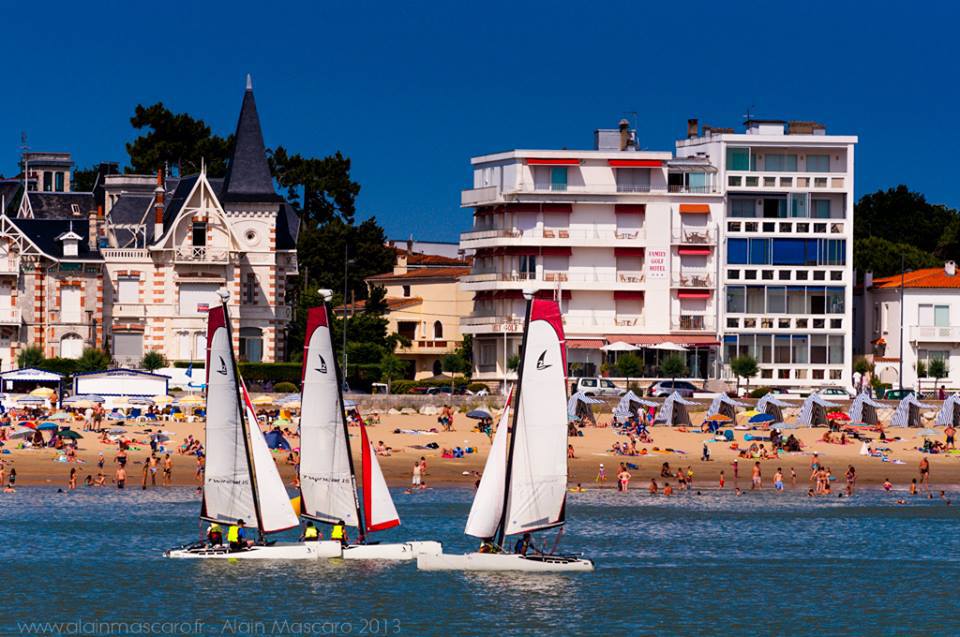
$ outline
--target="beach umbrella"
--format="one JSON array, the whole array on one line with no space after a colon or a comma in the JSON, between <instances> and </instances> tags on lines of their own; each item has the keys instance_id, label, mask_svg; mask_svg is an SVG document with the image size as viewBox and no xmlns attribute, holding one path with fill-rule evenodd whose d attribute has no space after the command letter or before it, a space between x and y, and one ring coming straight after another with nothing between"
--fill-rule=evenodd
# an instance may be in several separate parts
<instances>
[{"instance_id":1,"label":"beach umbrella","mask_svg":"<svg viewBox=\"0 0 960 637\"><path fill-rule=\"evenodd\" d=\"M278 405L285 409L299 410L301 407L301 402L299 398L293 400L289 400Z\"/></svg>"},{"instance_id":2,"label":"beach umbrella","mask_svg":"<svg viewBox=\"0 0 960 637\"><path fill-rule=\"evenodd\" d=\"M285 419L280 418L273 421L273 426L280 427L285 427L290 425L291 423L290 421Z\"/></svg>"},{"instance_id":3,"label":"beach umbrella","mask_svg":"<svg viewBox=\"0 0 960 637\"><path fill-rule=\"evenodd\" d=\"M124 396L118 396L113 398L111 403L115 406L122 406L128 404L128 398Z\"/></svg>"},{"instance_id":4,"label":"beach umbrella","mask_svg":"<svg viewBox=\"0 0 960 637\"><path fill-rule=\"evenodd\" d=\"M154 403L158 405L166 405L174 402L174 397L167 395L158 395L153 398Z\"/></svg>"},{"instance_id":5,"label":"beach umbrella","mask_svg":"<svg viewBox=\"0 0 960 637\"><path fill-rule=\"evenodd\" d=\"M22 421L18 423L18 426L32 429L36 429L36 423L32 421Z\"/></svg>"},{"instance_id":6,"label":"beach umbrella","mask_svg":"<svg viewBox=\"0 0 960 637\"><path fill-rule=\"evenodd\" d=\"M266 395L262 395L255 398L251 401L253 405L257 406L261 406L274 405L275 403L273 398Z\"/></svg>"},{"instance_id":7,"label":"beach umbrella","mask_svg":"<svg viewBox=\"0 0 960 637\"><path fill-rule=\"evenodd\" d=\"M72 404L85 401L93 403L101 403L105 402L105 398L103 396L91 394L76 394L63 400L63 404Z\"/></svg>"},{"instance_id":8,"label":"beach umbrella","mask_svg":"<svg viewBox=\"0 0 960 637\"><path fill-rule=\"evenodd\" d=\"M83 409L92 408L96 404L92 401L84 399L70 403L69 402L69 406L79 409Z\"/></svg>"},{"instance_id":9,"label":"beach umbrella","mask_svg":"<svg viewBox=\"0 0 960 637\"><path fill-rule=\"evenodd\" d=\"M634 351L640 348L633 345L626 343L622 341L617 341L601 347L600 349L605 352L613 352Z\"/></svg>"},{"instance_id":10,"label":"beach umbrella","mask_svg":"<svg viewBox=\"0 0 960 637\"><path fill-rule=\"evenodd\" d=\"M70 413L62 412L58 412L49 416L49 420L67 420L71 419Z\"/></svg>"},{"instance_id":11,"label":"beach umbrella","mask_svg":"<svg viewBox=\"0 0 960 637\"><path fill-rule=\"evenodd\" d=\"M76 440L84 437L79 433L70 429L65 429L60 431L58 435L62 438L71 439Z\"/></svg>"},{"instance_id":12,"label":"beach umbrella","mask_svg":"<svg viewBox=\"0 0 960 637\"><path fill-rule=\"evenodd\" d=\"M180 405L195 406L204 404L204 400L202 397L195 395L190 395L180 399L179 402Z\"/></svg>"},{"instance_id":13,"label":"beach umbrella","mask_svg":"<svg viewBox=\"0 0 960 637\"><path fill-rule=\"evenodd\" d=\"M127 400L128 404L133 405L149 406L154 404L154 402L151 398L143 397L132 397Z\"/></svg>"},{"instance_id":14,"label":"beach umbrella","mask_svg":"<svg viewBox=\"0 0 960 637\"><path fill-rule=\"evenodd\" d=\"M749 410L741 413L742 416L748 418L752 417L761 413L762 412L760 412L756 410Z\"/></svg>"},{"instance_id":15,"label":"beach umbrella","mask_svg":"<svg viewBox=\"0 0 960 637\"><path fill-rule=\"evenodd\" d=\"M764 413L757 413L749 418L748 422L755 424L760 423L767 423L772 422L776 419L773 415Z\"/></svg>"},{"instance_id":16,"label":"beach umbrella","mask_svg":"<svg viewBox=\"0 0 960 637\"><path fill-rule=\"evenodd\" d=\"M488 411L481 409L476 409L467 413L466 416L468 418L480 420L487 419L492 419L492 415Z\"/></svg>"},{"instance_id":17,"label":"beach umbrella","mask_svg":"<svg viewBox=\"0 0 960 637\"><path fill-rule=\"evenodd\" d=\"M652 349L664 351L671 351L682 352L688 350L685 346L674 343L669 341L664 342L650 346L649 349Z\"/></svg>"},{"instance_id":18,"label":"beach umbrella","mask_svg":"<svg viewBox=\"0 0 960 637\"><path fill-rule=\"evenodd\" d=\"M11 438L28 438L33 436L34 432L33 430L29 428L24 427L13 431L9 436Z\"/></svg>"},{"instance_id":19,"label":"beach umbrella","mask_svg":"<svg viewBox=\"0 0 960 637\"><path fill-rule=\"evenodd\" d=\"M55 431L59 428L59 424L52 422L44 422L35 428L40 431L48 431L52 430Z\"/></svg>"},{"instance_id":20,"label":"beach umbrella","mask_svg":"<svg viewBox=\"0 0 960 637\"><path fill-rule=\"evenodd\" d=\"M731 422L732 420L730 417L724 414L719 414L719 413L711 416L705 419L705 422L724 423Z\"/></svg>"},{"instance_id":21,"label":"beach umbrella","mask_svg":"<svg viewBox=\"0 0 960 637\"><path fill-rule=\"evenodd\" d=\"M292 402L300 403L300 394L294 393L290 393L292 394L287 394L281 397L276 400L276 404L281 405Z\"/></svg>"},{"instance_id":22,"label":"beach umbrella","mask_svg":"<svg viewBox=\"0 0 960 637\"><path fill-rule=\"evenodd\" d=\"M54 394L54 390L48 387L38 387L31 391L29 395L31 396L38 397L46 398Z\"/></svg>"},{"instance_id":23,"label":"beach umbrella","mask_svg":"<svg viewBox=\"0 0 960 637\"><path fill-rule=\"evenodd\" d=\"M916 431L917 435L925 437L930 436L935 436L940 433L934 429L930 428L922 428Z\"/></svg>"},{"instance_id":24,"label":"beach umbrella","mask_svg":"<svg viewBox=\"0 0 960 637\"><path fill-rule=\"evenodd\" d=\"M831 412L827 414L828 420L845 421L849 421L850 417L846 413L837 411L838 412Z\"/></svg>"}]
</instances>

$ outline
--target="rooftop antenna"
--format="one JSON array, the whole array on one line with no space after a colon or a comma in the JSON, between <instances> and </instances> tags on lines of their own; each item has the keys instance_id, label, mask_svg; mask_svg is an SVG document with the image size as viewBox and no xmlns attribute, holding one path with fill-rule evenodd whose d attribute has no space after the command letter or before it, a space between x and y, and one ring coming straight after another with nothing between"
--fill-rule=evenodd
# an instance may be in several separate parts
<instances>
[{"instance_id":1,"label":"rooftop antenna","mask_svg":"<svg viewBox=\"0 0 960 637\"><path fill-rule=\"evenodd\" d=\"M746 122L752 119L755 114L754 112L755 106L756 105L752 104L747 108L746 112L743 116Z\"/></svg>"}]
</instances>

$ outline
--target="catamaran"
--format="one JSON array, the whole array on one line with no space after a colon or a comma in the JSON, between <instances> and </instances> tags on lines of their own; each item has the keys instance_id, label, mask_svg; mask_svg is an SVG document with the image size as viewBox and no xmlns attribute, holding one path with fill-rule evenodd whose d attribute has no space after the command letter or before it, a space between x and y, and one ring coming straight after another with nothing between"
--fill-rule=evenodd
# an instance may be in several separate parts
<instances>
[{"instance_id":1,"label":"catamaran","mask_svg":"<svg viewBox=\"0 0 960 637\"><path fill-rule=\"evenodd\" d=\"M296 528L299 522L269 449L259 427L238 373L232 345L232 333L226 302L228 297L224 291L221 306L210 308L208 316L206 376L207 374L206 460L200 519L225 526L232 525L243 519L256 529L257 539L252 546L237 550L203 541L167 551L164 556L174 558L291 559L316 559L340 554L340 542L271 542L266 539L268 534Z\"/></svg>"},{"instance_id":2,"label":"catamaran","mask_svg":"<svg viewBox=\"0 0 960 637\"><path fill-rule=\"evenodd\" d=\"M441 543L430 541L395 543L369 543L367 534L399 526L400 520L364 424L360 419L361 450L362 504L359 496L338 367L332 345L326 304L308 310L301 397L300 516L306 519L329 524L341 523L358 529L358 542L343 547L342 554L343 559L413 560L420 552L442 552Z\"/></svg>"},{"instance_id":3,"label":"catamaran","mask_svg":"<svg viewBox=\"0 0 960 637\"><path fill-rule=\"evenodd\" d=\"M565 503L567 487L567 420L565 381L566 359L562 321L558 302L528 298L514 408L510 427L510 396L501 416L467 522L465 534L482 540L482 550L464 555L438 554L420 554L416 559L420 570L439 570L563 572L593 571L593 562L574 555L560 555L555 552L556 545L550 550L529 551L525 554L504 552L505 536L558 528L557 543L565 520Z\"/></svg>"}]
</instances>

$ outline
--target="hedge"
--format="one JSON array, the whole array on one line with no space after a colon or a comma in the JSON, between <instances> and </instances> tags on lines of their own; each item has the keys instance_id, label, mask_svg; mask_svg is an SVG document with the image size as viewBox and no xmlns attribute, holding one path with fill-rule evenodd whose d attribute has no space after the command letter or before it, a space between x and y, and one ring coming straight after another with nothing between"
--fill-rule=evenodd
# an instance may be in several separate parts
<instances>
[{"instance_id":1,"label":"hedge","mask_svg":"<svg viewBox=\"0 0 960 637\"><path fill-rule=\"evenodd\" d=\"M238 367L241 375L246 381L262 383L269 380L274 383L287 382L300 386L302 367L301 363L253 363L241 362Z\"/></svg>"},{"instance_id":2,"label":"hedge","mask_svg":"<svg viewBox=\"0 0 960 637\"><path fill-rule=\"evenodd\" d=\"M425 379L420 381L412 380L396 380L391 383L391 391L395 394L407 394L415 387L450 387L452 381L446 380ZM463 377L458 377L453 379L452 384L458 388L464 387L470 384L470 379Z\"/></svg>"},{"instance_id":3,"label":"hedge","mask_svg":"<svg viewBox=\"0 0 960 637\"><path fill-rule=\"evenodd\" d=\"M283 393L293 393L299 391L297 385L287 382L278 382L273 387L273 391Z\"/></svg>"}]
</instances>

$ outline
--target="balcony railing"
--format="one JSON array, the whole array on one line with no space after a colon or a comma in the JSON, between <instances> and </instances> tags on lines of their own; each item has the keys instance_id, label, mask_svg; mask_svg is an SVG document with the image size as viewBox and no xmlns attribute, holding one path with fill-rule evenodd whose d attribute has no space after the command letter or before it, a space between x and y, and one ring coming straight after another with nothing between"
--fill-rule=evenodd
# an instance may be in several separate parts
<instances>
[{"instance_id":1,"label":"balcony railing","mask_svg":"<svg viewBox=\"0 0 960 637\"><path fill-rule=\"evenodd\" d=\"M15 276L19 275L20 263L19 258L11 257L9 258L0 258L0 275Z\"/></svg>"},{"instance_id":2,"label":"balcony railing","mask_svg":"<svg viewBox=\"0 0 960 637\"><path fill-rule=\"evenodd\" d=\"M149 260L149 253L147 249L127 248L102 248L101 253L106 261L142 261Z\"/></svg>"},{"instance_id":3,"label":"balcony railing","mask_svg":"<svg viewBox=\"0 0 960 637\"><path fill-rule=\"evenodd\" d=\"M709 194L719 192L719 189L715 186L711 185L699 186L695 186L676 184L672 184L668 186L668 192L673 193Z\"/></svg>"},{"instance_id":4,"label":"balcony railing","mask_svg":"<svg viewBox=\"0 0 960 637\"><path fill-rule=\"evenodd\" d=\"M229 260L229 251L224 248L219 248L204 246L187 246L183 247L178 247L175 252L175 262L198 263L227 263Z\"/></svg>"},{"instance_id":5,"label":"balcony railing","mask_svg":"<svg viewBox=\"0 0 960 637\"><path fill-rule=\"evenodd\" d=\"M117 318L143 318L145 315L145 305L137 303L119 303L112 306L112 315Z\"/></svg>"},{"instance_id":6,"label":"balcony railing","mask_svg":"<svg viewBox=\"0 0 960 637\"><path fill-rule=\"evenodd\" d=\"M674 286L684 288L710 288L714 287L714 278L711 272L705 271L693 271L684 269L674 274L673 279Z\"/></svg>"},{"instance_id":7,"label":"balcony railing","mask_svg":"<svg viewBox=\"0 0 960 637\"><path fill-rule=\"evenodd\" d=\"M678 228L674 228L672 234L674 244L700 245L712 245L716 243L716 235L712 227L698 226L683 226Z\"/></svg>"},{"instance_id":8,"label":"balcony railing","mask_svg":"<svg viewBox=\"0 0 960 637\"><path fill-rule=\"evenodd\" d=\"M398 352L402 353L433 352L451 350L455 342L439 339L413 339L410 346L404 346L398 347Z\"/></svg>"},{"instance_id":9,"label":"balcony railing","mask_svg":"<svg viewBox=\"0 0 960 637\"><path fill-rule=\"evenodd\" d=\"M802 173L794 172L786 173L759 171L727 171L727 187L732 188L782 188L808 190L812 189L817 190L843 190L846 186L846 179L843 174L829 173Z\"/></svg>"},{"instance_id":10,"label":"balcony railing","mask_svg":"<svg viewBox=\"0 0 960 637\"><path fill-rule=\"evenodd\" d=\"M747 219L729 220L727 224L727 232L734 232L794 233L801 234L807 233L822 234L828 233L833 234L843 234L845 230L845 223L841 220L817 220L813 219L795 220L771 220L763 219L753 220Z\"/></svg>"},{"instance_id":11,"label":"balcony railing","mask_svg":"<svg viewBox=\"0 0 960 637\"><path fill-rule=\"evenodd\" d=\"M672 329L676 331L693 331L714 330L714 320L712 316L700 315L681 315L678 317L674 317L671 323Z\"/></svg>"},{"instance_id":12,"label":"balcony railing","mask_svg":"<svg viewBox=\"0 0 960 637\"><path fill-rule=\"evenodd\" d=\"M909 331L909 338L913 342L960 343L960 326L910 326Z\"/></svg>"},{"instance_id":13,"label":"balcony railing","mask_svg":"<svg viewBox=\"0 0 960 637\"><path fill-rule=\"evenodd\" d=\"M7 325L16 325L21 323L21 310L18 308L0 308L0 324Z\"/></svg>"},{"instance_id":14,"label":"balcony railing","mask_svg":"<svg viewBox=\"0 0 960 637\"><path fill-rule=\"evenodd\" d=\"M753 330L757 329L770 330L844 330L844 320L842 315L833 314L829 315L768 315L762 316L750 315L746 316L727 313L725 329L738 329Z\"/></svg>"},{"instance_id":15,"label":"balcony railing","mask_svg":"<svg viewBox=\"0 0 960 637\"><path fill-rule=\"evenodd\" d=\"M545 239L556 240L587 241L597 240L604 241L626 241L642 239L645 235L645 229L641 227L635 228L581 228L559 227L544 227L524 230L514 228L508 229L487 229L470 231L461 233L461 241L480 241L502 239L529 240Z\"/></svg>"}]
</instances>

